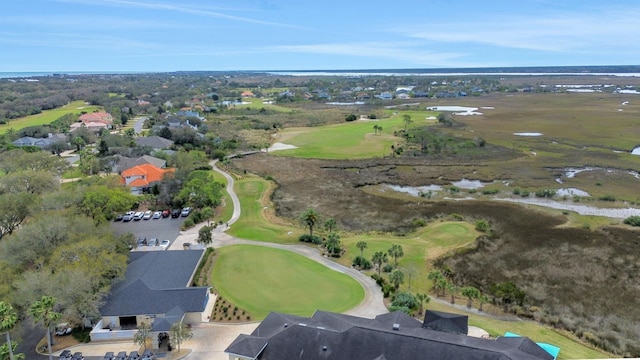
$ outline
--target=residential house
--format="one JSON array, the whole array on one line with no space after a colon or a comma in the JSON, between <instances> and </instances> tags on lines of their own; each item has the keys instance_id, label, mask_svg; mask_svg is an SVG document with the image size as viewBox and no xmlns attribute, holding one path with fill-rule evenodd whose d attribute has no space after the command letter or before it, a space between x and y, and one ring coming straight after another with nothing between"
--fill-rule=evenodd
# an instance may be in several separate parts
<instances>
[{"instance_id":1,"label":"residential house","mask_svg":"<svg viewBox=\"0 0 640 360\"><path fill-rule=\"evenodd\" d=\"M151 148L155 151L164 150L169 148L173 145L174 141L158 136L149 136L147 137L139 137L135 138L136 145L142 147L146 146Z\"/></svg>"},{"instance_id":2,"label":"residential house","mask_svg":"<svg viewBox=\"0 0 640 360\"><path fill-rule=\"evenodd\" d=\"M483 360L553 360L552 356L539 346L527 338L516 338L500 337L494 340L472 337L467 335L424 328L420 322L400 311L377 316L375 320L317 310L311 318L272 312L267 316L251 335L240 334L225 350L231 360L267 360L296 359L317 360L323 359L342 360L381 360L434 359Z\"/></svg>"},{"instance_id":3,"label":"residential house","mask_svg":"<svg viewBox=\"0 0 640 360\"><path fill-rule=\"evenodd\" d=\"M130 187L133 194L141 194L149 190L153 184L162 180L165 173L173 173L174 169L171 168L167 169L162 169L150 164L141 164L122 171L121 178L122 183Z\"/></svg>"},{"instance_id":4,"label":"residential house","mask_svg":"<svg viewBox=\"0 0 640 360\"><path fill-rule=\"evenodd\" d=\"M102 129L112 129L113 119L112 115L106 112L94 112L80 115L77 122L70 125L70 131L73 132L79 128L84 127L94 132L98 132Z\"/></svg>"},{"instance_id":5,"label":"residential house","mask_svg":"<svg viewBox=\"0 0 640 360\"><path fill-rule=\"evenodd\" d=\"M94 326L90 334L92 342L100 341L131 340L142 323L150 325L152 333L152 348L158 348L158 338L168 336L172 324L180 322L188 325L207 322L209 299L209 287L190 287L197 267L203 256L204 250L170 250L166 251L134 251L129 254L128 266L123 280L113 286L100 311L101 320Z\"/></svg>"},{"instance_id":6,"label":"residential house","mask_svg":"<svg viewBox=\"0 0 640 360\"><path fill-rule=\"evenodd\" d=\"M23 146L36 146L40 148L45 149L51 145L55 143L60 142L68 143L68 140L65 134L48 134L48 138L42 138L28 137L28 136L20 138L12 142L12 144L22 147Z\"/></svg>"},{"instance_id":7,"label":"residential house","mask_svg":"<svg viewBox=\"0 0 640 360\"><path fill-rule=\"evenodd\" d=\"M144 155L140 157L135 158L131 158L119 155L114 155L114 165L111 172L120 174L124 171L131 168L139 165L148 164L154 165L156 167L162 169L166 168L166 160L148 155Z\"/></svg>"},{"instance_id":8,"label":"residential house","mask_svg":"<svg viewBox=\"0 0 640 360\"><path fill-rule=\"evenodd\" d=\"M248 90L246 91L245 91L241 93L241 97L246 98L255 97L254 93L252 91Z\"/></svg>"}]
</instances>

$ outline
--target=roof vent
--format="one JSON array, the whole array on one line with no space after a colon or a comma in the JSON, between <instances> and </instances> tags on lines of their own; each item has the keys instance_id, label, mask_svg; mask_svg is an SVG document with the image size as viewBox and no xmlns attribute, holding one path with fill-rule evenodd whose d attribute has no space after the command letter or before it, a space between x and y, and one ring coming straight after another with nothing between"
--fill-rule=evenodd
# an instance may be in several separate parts
<instances>
[{"instance_id":1,"label":"roof vent","mask_svg":"<svg viewBox=\"0 0 640 360\"><path fill-rule=\"evenodd\" d=\"M327 351L328 347L327 349L327 346L323 346L322 349L323 351Z\"/></svg>"},{"instance_id":2,"label":"roof vent","mask_svg":"<svg viewBox=\"0 0 640 360\"><path fill-rule=\"evenodd\" d=\"M393 330L399 330L400 328L400 324L398 323L394 323L392 326Z\"/></svg>"},{"instance_id":3,"label":"roof vent","mask_svg":"<svg viewBox=\"0 0 640 360\"><path fill-rule=\"evenodd\" d=\"M287 328L288 327L288 323L284 323L284 327Z\"/></svg>"}]
</instances>

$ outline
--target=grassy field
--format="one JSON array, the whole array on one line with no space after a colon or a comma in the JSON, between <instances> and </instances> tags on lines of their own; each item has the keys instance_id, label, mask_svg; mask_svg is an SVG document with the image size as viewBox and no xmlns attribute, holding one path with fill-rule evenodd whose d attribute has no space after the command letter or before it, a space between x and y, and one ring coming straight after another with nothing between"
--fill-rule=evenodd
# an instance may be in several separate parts
<instances>
[{"instance_id":1,"label":"grassy field","mask_svg":"<svg viewBox=\"0 0 640 360\"><path fill-rule=\"evenodd\" d=\"M26 127L49 124L64 115L72 113L80 115L83 111L89 113L99 109L100 107L87 105L84 101L78 100L80 101L74 101L60 108L51 110L46 110L39 114L29 116L13 120L6 124L0 126L0 134L4 134L10 129L19 130Z\"/></svg>"},{"instance_id":2,"label":"grassy field","mask_svg":"<svg viewBox=\"0 0 640 360\"><path fill-rule=\"evenodd\" d=\"M308 158L337 159L354 159L378 157L390 154L392 145L402 144L404 140L400 137L394 136L394 132L402 130L405 126L400 113L389 118L378 120L359 120L352 122L326 126L307 128L289 128L280 133L278 141L299 147L295 149L278 151L278 155ZM434 122L422 116L422 120L414 119L410 126L423 125ZM374 125L382 126L383 130L375 133Z\"/></svg>"},{"instance_id":3,"label":"grassy field","mask_svg":"<svg viewBox=\"0 0 640 360\"><path fill-rule=\"evenodd\" d=\"M290 113L294 111L289 108L283 107L276 104L267 104L263 103L264 99L258 98L243 98L241 101L251 103L249 104L236 105L235 107L239 109L248 107L260 109L261 108L272 111L280 113Z\"/></svg>"},{"instance_id":4,"label":"grassy field","mask_svg":"<svg viewBox=\"0 0 640 360\"><path fill-rule=\"evenodd\" d=\"M214 285L221 295L259 319L264 318L270 311L276 311L305 316L310 316L316 309L338 312L343 312L359 304L364 297L364 290L355 280L344 274L332 270L314 261L288 251L244 244L220 248L211 276Z\"/></svg>"},{"instance_id":5,"label":"grassy field","mask_svg":"<svg viewBox=\"0 0 640 360\"><path fill-rule=\"evenodd\" d=\"M298 237L304 232L299 228L294 228L285 224L278 224L269 222L265 216L273 212L273 208L269 208L268 199L271 183L263 179L255 177L249 177L236 181L235 190L239 197L242 211L240 219L236 222L228 232L230 235L241 238L262 241L281 243L298 243Z\"/></svg>"},{"instance_id":6,"label":"grassy field","mask_svg":"<svg viewBox=\"0 0 640 360\"><path fill-rule=\"evenodd\" d=\"M356 247L356 243L363 241L367 243L367 247L363 252L363 256L369 260L376 251L386 252L392 245L397 244L402 246L405 255L398 260L398 268L405 273L405 283L401 285L400 289L415 292L428 292L432 284L427 278L428 271L432 270L431 261L444 254L459 248L471 245L479 234L470 223L463 222L436 222L408 236L394 236L390 234L370 235L346 235L340 240L347 250L345 254L336 261L346 266L351 266L354 258L360 254L360 250ZM388 263L393 264L393 260L390 256ZM411 284L407 281L411 273ZM372 269L369 273L376 273Z\"/></svg>"},{"instance_id":7,"label":"grassy field","mask_svg":"<svg viewBox=\"0 0 640 360\"><path fill-rule=\"evenodd\" d=\"M227 222L232 217L233 211L233 203L229 197L227 190L223 190L222 194L222 204L225 204L221 208L221 212L216 216L215 221ZM214 180L215 181L223 184L223 189L226 189L227 181L225 177L217 172L213 171L211 173Z\"/></svg>"}]
</instances>

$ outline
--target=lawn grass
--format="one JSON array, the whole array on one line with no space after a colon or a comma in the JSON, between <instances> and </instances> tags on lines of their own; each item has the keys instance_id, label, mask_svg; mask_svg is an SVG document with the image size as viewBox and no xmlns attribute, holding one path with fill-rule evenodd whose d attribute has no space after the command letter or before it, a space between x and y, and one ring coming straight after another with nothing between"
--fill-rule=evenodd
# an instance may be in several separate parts
<instances>
[{"instance_id":1,"label":"lawn grass","mask_svg":"<svg viewBox=\"0 0 640 360\"><path fill-rule=\"evenodd\" d=\"M346 236L340 240L346 249L346 254L336 261L346 266L351 266L354 258L360 255L360 251L355 245L361 241L367 242L367 247L363 252L363 256L370 260L375 252L380 251L386 253L389 248L395 244L401 245L405 255L398 260L398 267L405 275L405 283L400 286L400 290L407 290L415 293L420 292L427 293L431 287L431 283L427 278L428 272L432 270L431 261L448 252L471 245L479 234L471 223L459 222L436 222L408 236L395 236L386 234ZM388 264L393 264L393 260L390 256ZM377 272L373 269L367 272L372 274ZM411 284L409 284L409 274L411 274ZM385 278L389 274L382 273Z\"/></svg>"},{"instance_id":2,"label":"lawn grass","mask_svg":"<svg viewBox=\"0 0 640 360\"><path fill-rule=\"evenodd\" d=\"M364 299L364 288L349 276L333 270L303 256L284 250L248 245L234 245L219 249L217 259L211 274L211 278L220 295L250 313L257 319L263 319L269 312L274 311L304 316L311 316L315 310L343 312L358 305Z\"/></svg>"},{"instance_id":3,"label":"lawn grass","mask_svg":"<svg viewBox=\"0 0 640 360\"><path fill-rule=\"evenodd\" d=\"M79 167L70 167L61 175L62 179L66 179L79 178L84 176Z\"/></svg>"},{"instance_id":4,"label":"lawn grass","mask_svg":"<svg viewBox=\"0 0 640 360\"><path fill-rule=\"evenodd\" d=\"M32 115L12 120L6 124L0 125L0 134L4 134L10 129L19 130L26 127L49 124L56 120L64 115L72 113L77 115L83 112L90 113L101 108L97 106L87 105L82 99L77 101L74 101L60 108L44 111L39 114Z\"/></svg>"},{"instance_id":5,"label":"lawn grass","mask_svg":"<svg viewBox=\"0 0 640 360\"><path fill-rule=\"evenodd\" d=\"M450 305L435 301L431 301L424 307L427 309L461 314L469 316L469 325L475 326L484 329L492 336L501 336L508 332L516 333L523 336L527 336L535 342L542 342L551 344L560 347L561 349L558 359L598 359L611 357L610 354L594 349L583 344L569 334L544 326L532 321L516 320L511 321L492 318L487 316L480 315L473 311L466 311Z\"/></svg>"},{"instance_id":6,"label":"lawn grass","mask_svg":"<svg viewBox=\"0 0 640 360\"><path fill-rule=\"evenodd\" d=\"M242 101L251 103L249 104L236 105L236 109L237 108L249 107L258 109L263 108L266 110L269 110L280 113L290 113L294 111L291 109L274 104L263 104L264 99L260 98L243 98Z\"/></svg>"},{"instance_id":7,"label":"lawn grass","mask_svg":"<svg viewBox=\"0 0 640 360\"><path fill-rule=\"evenodd\" d=\"M226 191L227 181L225 177L221 174L215 171L211 171L211 175L215 181L223 184L223 187L221 203L225 205L220 208L222 209L215 220L223 222L228 222L231 218L233 214L233 203L230 198L228 192Z\"/></svg>"},{"instance_id":8,"label":"lawn grass","mask_svg":"<svg viewBox=\"0 0 640 360\"><path fill-rule=\"evenodd\" d=\"M272 185L266 180L255 177L248 177L235 182L235 190L239 197L242 211L240 219L227 232L231 235L239 238L270 242L289 244L297 243L299 237L303 232L301 228L271 223L265 218L265 213L273 210L268 203L268 194Z\"/></svg>"}]
</instances>

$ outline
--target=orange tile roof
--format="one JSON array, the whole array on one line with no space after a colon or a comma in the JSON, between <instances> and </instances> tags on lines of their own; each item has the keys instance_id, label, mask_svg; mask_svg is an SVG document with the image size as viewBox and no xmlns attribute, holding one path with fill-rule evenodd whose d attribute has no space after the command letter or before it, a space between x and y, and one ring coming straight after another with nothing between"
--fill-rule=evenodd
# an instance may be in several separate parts
<instances>
[{"instance_id":1,"label":"orange tile roof","mask_svg":"<svg viewBox=\"0 0 640 360\"><path fill-rule=\"evenodd\" d=\"M134 180L127 185L131 186L139 187L143 186L147 186L150 184L161 180L163 175L168 172L174 172L174 169L162 169L155 166L151 164L141 164L143 165L138 165L123 171L121 175L122 177L122 181L126 184L126 178L134 176L140 176L140 178Z\"/></svg>"},{"instance_id":2,"label":"orange tile roof","mask_svg":"<svg viewBox=\"0 0 640 360\"><path fill-rule=\"evenodd\" d=\"M112 124L112 115L106 112L96 112L92 113L89 113L81 115L78 119L82 122L104 122L108 124Z\"/></svg>"}]
</instances>

